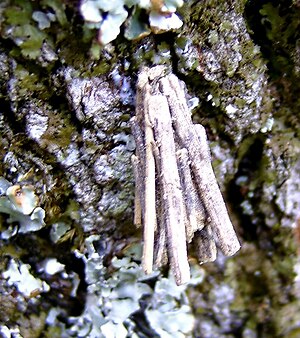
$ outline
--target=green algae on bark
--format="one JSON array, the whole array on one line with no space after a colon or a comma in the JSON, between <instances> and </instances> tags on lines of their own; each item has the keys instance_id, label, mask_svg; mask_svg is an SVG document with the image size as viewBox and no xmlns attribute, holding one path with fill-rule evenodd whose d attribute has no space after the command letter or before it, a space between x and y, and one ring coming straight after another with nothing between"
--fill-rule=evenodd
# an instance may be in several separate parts
<instances>
[{"instance_id":1,"label":"green algae on bark","mask_svg":"<svg viewBox=\"0 0 300 338\"><path fill-rule=\"evenodd\" d=\"M299 117L299 58L296 15L299 7L295 1L259 4L253 16L266 23L267 32L260 41L255 36L255 23L245 6L256 2L186 1L181 11L184 26L180 32L148 37L142 41L129 43L120 37L102 49L93 40L93 31L88 31L71 2L47 0L41 2L3 1L0 6L1 38L0 69L0 98L1 102L0 127L2 137L0 171L9 181L16 182L18 174L34 170L32 179L46 211L47 228L38 233L17 235L13 242L1 244L1 272L6 271L10 260L15 258L19 265L30 264L32 275L49 283L51 291L28 300L18 294L19 304L15 303L15 290L1 282L1 302L6 304L7 313L0 312L0 318L12 320L11 328L22 325L20 305L29 317L32 309L40 311L42 323L46 311L48 327L45 336L58 337L68 329L59 318L63 318L75 331L79 326L83 335L98 323L94 313L103 315L99 299L107 292L114 298L125 275L133 273L129 293L138 285L139 258L124 259L123 248L142 237L132 224L133 187L129 159L133 149L128 123L133 107L134 84L137 72L142 65L166 64L187 83L189 93L200 98L200 105L193 110L194 119L203 123L208 131L215 170L243 244L243 249L237 257L201 267L203 277L176 298L164 293L171 302L161 308L185 303L188 317L192 305L196 322L193 334L203 337L257 337L296 336L299 329L299 271L292 228L299 214ZM68 267L68 277L42 275L38 267L41 260L52 256ZM143 330L134 325L145 321L145 312L139 312L122 326L134 334L147 332L149 325L144 323ZM154 306L142 295L139 305L135 297L133 309ZM151 279L148 284L152 293L158 279ZM270 42L269 49L273 54L269 57L265 47L267 38ZM108 304L106 309L117 315L117 309ZM81 286L75 289L75 270ZM155 324L155 317L159 312L153 311L151 319ZM6 220L2 214L1 223L6 227ZM59 332L53 332L53 323Z\"/></svg>"}]
</instances>

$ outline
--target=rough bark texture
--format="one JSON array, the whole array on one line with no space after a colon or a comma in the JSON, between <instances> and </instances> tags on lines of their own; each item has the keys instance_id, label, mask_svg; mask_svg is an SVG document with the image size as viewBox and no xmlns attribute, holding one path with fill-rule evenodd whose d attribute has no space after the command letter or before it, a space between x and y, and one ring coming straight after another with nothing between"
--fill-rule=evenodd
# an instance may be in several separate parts
<instances>
[{"instance_id":1,"label":"rough bark texture","mask_svg":"<svg viewBox=\"0 0 300 338\"><path fill-rule=\"evenodd\" d=\"M7 180L0 186L1 204L6 197L2 187L9 183L33 186L45 215L45 225L40 231L18 231L18 223L10 223L8 214L0 213L0 271L0 327L2 336L19 335L26 337L158 337L163 335L173 337L298 337L300 330L299 252L300 238L299 173L300 46L299 31L300 4L296 1L188 1L180 10L184 25L180 32L152 35L136 42L126 40L121 35L111 44L101 48L93 41L97 33L86 28L79 14L77 3L69 1L47 0L39 1L7 0L0 3L0 157L0 175ZM135 148L128 121L134 110L134 98L137 73L142 66L151 66L164 63L186 83L190 94L199 98L201 103L193 110L194 121L204 125L209 136L214 169L243 247L235 257L200 266L193 264L194 282L179 288L161 272L145 278L141 270L138 248L142 235L133 225L133 209L134 191L131 158ZM53 15L47 28L33 18L34 11ZM48 266L49 261L55 268L54 273Z\"/></svg>"}]
</instances>

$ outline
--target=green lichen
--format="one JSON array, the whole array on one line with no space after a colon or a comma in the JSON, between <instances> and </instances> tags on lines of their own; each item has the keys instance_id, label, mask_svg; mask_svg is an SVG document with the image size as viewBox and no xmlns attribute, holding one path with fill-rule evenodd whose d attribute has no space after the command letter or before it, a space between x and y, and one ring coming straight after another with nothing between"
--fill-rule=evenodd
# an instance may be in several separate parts
<instances>
[{"instance_id":1,"label":"green lichen","mask_svg":"<svg viewBox=\"0 0 300 338\"><path fill-rule=\"evenodd\" d=\"M51 34L47 34L51 31L51 25L57 21L61 26L65 25L67 21L64 11L64 6L60 1L52 0L45 0L40 2L40 8L36 7L36 4L21 0L15 0L4 10L3 14L5 19L4 22L4 28L2 34L3 37L12 39L19 48L20 48L22 55L30 59L36 59L40 57L42 52L42 46L45 41L51 46L53 46L53 40ZM12 55L17 55L18 48L12 49ZM43 16L44 20L44 23L41 22ZM45 20L49 21L45 25ZM39 13L38 17L36 13Z\"/></svg>"},{"instance_id":2,"label":"green lichen","mask_svg":"<svg viewBox=\"0 0 300 338\"><path fill-rule=\"evenodd\" d=\"M179 59L178 70L187 76L185 80L190 87L195 87L200 92L195 94L200 98L201 104L198 109L201 116L213 117L217 119L215 127L211 126L215 133L227 134L236 144L242 140L245 127L253 133L258 130L260 122L261 106L265 104L264 100L268 97L264 95L266 78L265 76L266 66L262 58L259 48L255 46L250 38L247 28L242 18L241 8L231 7L224 1L217 3L213 0L198 4L183 17L186 21L184 29L192 42L182 47L182 38L177 38L180 44L176 45L176 54ZM192 29L197 25L197 31ZM189 72L194 73L191 77ZM221 129L226 125L226 129Z\"/></svg>"},{"instance_id":3,"label":"green lichen","mask_svg":"<svg viewBox=\"0 0 300 338\"><path fill-rule=\"evenodd\" d=\"M32 93L34 93L42 98L46 98L49 94L49 91L47 91L47 87L40 81L40 74L37 72L32 71L19 64L16 68L15 71L16 81L17 79L16 91L17 89L20 96L27 97Z\"/></svg>"},{"instance_id":4,"label":"green lichen","mask_svg":"<svg viewBox=\"0 0 300 338\"><path fill-rule=\"evenodd\" d=\"M231 336L296 337L299 332L299 302L293 291L294 285L295 248L290 228L297 214L298 171L289 176L300 152L295 136L298 132L299 93L296 50L293 46L295 27L295 16L286 15L288 8L296 12L296 1L287 3L284 11L272 4L262 4L262 11L255 16L266 23L268 41L272 41L270 51L278 53L269 57L243 24L237 27L236 23L245 23L244 1L231 3L224 1L186 2L181 12L185 26L175 35L149 36L141 42L126 43L121 38L106 47L100 47L97 41L91 42L97 33L84 25L70 1L39 2L14 1L1 18L1 36L11 48L9 59L2 58L1 97L2 101L1 132L3 136L1 170L12 181L14 167L26 169L34 163L37 184L43 203L51 233L50 242L47 231L19 234L7 245L1 247L3 257L34 259L30 272L42 256L60 255L65 258L77 249L76 254L85 256L87 261L79 269L87 271L87 280L82 272L82 285L88 284L87 296L82 289L74 297L84 308L82 314L69 315L70 299L63 292L67 280L57 278L55 282L63 281L57 294L41 295L44 306L55 310L56 316L48 316L43 333L47 337L77 336L80 328L81 336L108 336L114 331L116 335L143 336L134 323L144 324L140 317L133 318L146 303L147 327L174 336L171 325L188 337L191 318L190 305L193 301L197 323L192 335L202 337L207 331L209 337ZM105 165L114 175L108 182L93 171L94 158L101 154L114 156L114 144L125 144L124 138L112 138L120 128L120 121L127 122L133 106L123 107L120 99L106 91L97 104L104 102L108 109L96 111L93 116L86 106L87 89L74 105L65 92L69 81L79 81L107 73L112 66L119 71L121 82L125 71L133 82L141 64L171 63L175 72L190 86L188 92L200 97L200 105L195 111L194 118L206 125L212 151L212 157L221 186L225 187L224 173L235 180L236 190L227 192L234 223L243 238L243 249L238 257L206 267L207 279L175 297L176 287L158 275L147 281L135 277L140 274L140 257L109 254L104 266L101 254L119 246L115 239L126 242L130 234L139 239L141 234L132 228L132 178L117 173L127 171L129 157L121 155ZM15 290L10 288L6 294L1 287L0 320L14 322L20 315ZM135 6L135 22L129 20L123 27L130 40L149 29L141 15L148 13ZM251 101L245 93L273 78L272 63L277 64L277 82L272 84L272 93L262 87L253 96L263 101ZM73 148L80 153L75 169L62 165L72 152ZM139 300L133 293L143 284L150 286L150 299L136 291ZM51 53L44 53L43 35L57 58L49 61ZM109 237L102 241L89 236L100 231ZM85 88L104 87L107 82L91 82ZM45 117L48 125L43 134L37 137L33 130L43 130ZM1 214L1 223L5 229L8 215ZM14 25L19 26L20 37L14 36ZM24 38L27 23L32 34ZM263 55L269 60L268 73L265 77L266 63ZM94 249L88 248L87 240L95 243ZM3 258L1 266L4 271L8 268ZM64 69L71 69L69 77L65 76ZM118 85L117 81L108 84L113 88ZM281 38L278 23L283 24ZM36 301L27 299L21 305ZM274 89L279 84L279 95ZM46 234L47 240L38 237ZM217 289L225 291L220 296ZM42 117L37 124L36 116ZM280 48L289 54L280 53Z\"/></svg>"}]
</instances>

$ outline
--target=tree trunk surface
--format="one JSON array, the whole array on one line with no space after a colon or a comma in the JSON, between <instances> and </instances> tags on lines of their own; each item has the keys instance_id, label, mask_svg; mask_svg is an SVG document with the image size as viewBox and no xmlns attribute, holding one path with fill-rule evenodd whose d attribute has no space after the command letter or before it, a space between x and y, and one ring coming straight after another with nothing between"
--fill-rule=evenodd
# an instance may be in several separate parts
<instances>
[{"instance_id":1,"label":"tree trunk surface","mask_svg":"<svg viewBox=\"0 0 300 338\"><path fill-rule=\"evenodd\" d=\"M138 40L126 40L123 33L128 21L121 28L121 32L115 40L102 47L97 41L97 30L89 28L80 15L79 2L48 0L39 1L7 0L0 3L0 157L0 273L0 336L7 337L291 337L300 336L299 246L300 242L300 162L299 158L300 102L300 6L298 1L187 1L176 11L183 22L181 29L160 34L151 34ZM142 230L134 226L134 182L131 158L136 149L130 126L130 118L135 114L136 77L143 67L163 64L186 84L190 104L199 98L199 104L192 110L193 121L204 126L208 136L214 170L242 248L234 257L225 257L219 254L216 262L200 265L190 251L191 282L178 287L166 268L145 277L141 267ZM147 25L147 10L139 17ZM132 9L126 7L131 14L138 10L137 4Z\"/></svg>"}]
</instances>

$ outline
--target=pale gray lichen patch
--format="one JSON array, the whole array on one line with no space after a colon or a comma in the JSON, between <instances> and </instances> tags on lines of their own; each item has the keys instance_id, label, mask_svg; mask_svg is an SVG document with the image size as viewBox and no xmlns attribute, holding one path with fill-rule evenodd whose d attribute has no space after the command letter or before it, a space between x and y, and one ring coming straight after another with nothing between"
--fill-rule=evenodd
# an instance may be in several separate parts
<instances>
[{"instance_id":1,"label":"pale gray lichen patch","mask_svg":"<svg viewBox=\"0 0 300 338\"><path fill-rule=\"evenodd\" d=\"M103 185L105 182L109 182L114 179L116 179L115 174L113 169L109 163L109 156L108 154L104 154L99 156L96 160L94 164L94 170L96 175L96 179L98 183Z\"/></svg>"},{"instance_id":2,"label":"pale gray lichen patch","mask_svg":"<svg viewBox=\"0 0 300 338\"><path fill-rule=\"evenodd\" d=\"M55 21L56 19L54 14L50 13L51 12L47 13L40 11L34 11L32 14L32 19L38 23L38 27L42 30L46 28L49 28L51 24L51 21Z\"/></svg>"},{"instance_id":3,"label":"pale gray lichen patch","mask_svg":"<svg viewBox=\"0 0 300 338\"><path fill-rule=\"evenodd\" d=\"M49 285L41 280L33 276L30 272L30 266L19 262L17 262L13 259L11 259L7 270L2 273L3 278L7 279L9 285L14 285L18 290L22 294L27 297L31 297L30 296L32 292L37 290L40 292L45 292L49 291Z\"/></svg>"},{"instance_id":4,"label":"pale gray lichen patch","mask_svg":"<svg viewBox=\"0 0 300 338\"><path fill-rule=\"evenodd\" d=\"M27 110L28 114L26 114L26 131L28 134L28 136L34 140L38 141L43 135L46 131L48 127L48 123L49 117L45 114L45 110L38 107L32 107L32 109Z\"/></svg>"},{"instance_id":5,"label":"pale gray lichen patch","mask_svg":"<svg viewBox=\"0 0 300 338\"><path fill-rule=\"evenodd\" d=\"M101 78L83 79L78 78L68 82L68 92L69 98L78 119L80 121L85 125L89 125L97 127L97 132L101 131L104 133L109 131L116 127L116 122L119 121L122 114L121 110L115 109L120 103L120 96L110 88L108 82Z\"/></svg>"},{"instance_id":6,"label":"pale gray lichen patch","mask_svg":"<svg viewBox=\"0 0 300 338\"><path fill-rule=\"evenodd\" d=\"M127 250L122 258L113 257L110 266L113 270L109 274L107 268L103 266L103 258L95 248L96 241L101 241L99 236L94 235L87 238L85 242L85 251L81 253L77 252L78 256L84 260L86 281L88 285L88 292L85 308L81 316L70 318L71 327L67 329L68 335L73 336L104 337L112 335L118 337L138 336L143 330L142 326L137 328L135 314L144 312L148 324L141 324L148 326L147 330L153 334L168 337L191 337L194 323L194 318L186 294L187 286L177 287L174 278L160 278L157 272L149 276L145 276L140 266L136 261L141 259L141 250L140 245L134 244ZM199 269L192 270L192 283L199 284L203 279L203 270ZM154 288L149 285L149 281L159 278ZM57 317L53 322L57 325L61 325Z\"/></svg>"},{"instance_id":7,"label":"pale gray lichen patch","mask_svg":"<svg viewBox=\"0 0 300 338\"><path fill-rule=\"evenodd\" d=\"M232 315L232 311L231 307L235 299L235 290L228 283L216 281L212 275L209 278L212 284L209 290L206 289L196 294L194 289L191 292L191 296L193 297L197 307L194 311L198 311L197 318L197 324L193 331L193 335L207 338L214 337L233 337L230 333L232 332L232 328L235 324L235 319ZM203 284L204 288L206 288L207 284ZM202 309L199 312L198 309Z\"/></svg>"},{"instance_id":8,"label":"pale gray lichen patch","mask_svg":"<svg viewBox=\"0 0 300 338\"><path fill-rule=\"evenodd\" d=\"M225 187L226 179L227 178L234 175L235 171L235 159L230 150L230 149L225 148L225 149L218 143L220 142L211 142L210 144L214 170L215 174L218 179L218 183L221 189L221 191L225 191Z\"/></svg>"},{"instance_id":9,"label":"pale gray lichen patch","mask_svg":"<svg viewBox=\"0 0 300 338\"><path fill-rule=\"evenodd\" d=\"M289 172L289 176L282 184L278 190L274 191L271 195L276 199L276 203L279 208L284 216L281 220L282 226L295 227L295 222L299 219L300 211L300 189L299 185L300 169L300 162L298 159L295 164Z\"/></svg>"},{"instance_id":10,"label":"pale gray lichen patch","mask_svg":"<svg viewBox=\"0 0 300 338\"><path fill-rule=\"evenodd\" d=\"M149 34L151 30L147 26L148 22L151 29L154 33L159 33L180 28L183 23L175 13L177 8L183 5L183 0L175 0L160 2L152 2L148 0L139 1L137 0L118 0L110 2L104 1L85 0L81 2L80 9L82 15L90 27L99 29L98 41L104 45L114 40L120 34L120 27L128 17L128 22L125 28L125 37L129 39L136 39ZM149 15L148 20L144 20L145 14ZM139 13L144 9L144 16Z\"/></svg>"},{"instance_id":11,"label":"pale gray lichen patch","mask_svg":"<svg viewBox=\"0 0 300 338\"><path fill-rule=\"evenodd\" d=\"M59 222L52 224L50 232L50 238L53 243L57 243L67 232L67 231L71 230L71 229L70 225L63 222Z\"/></svg>"},{"instance_id":12,"label":"pale gray lichen patch","mask_svg":"<svg viewBox=\"0 0 300 338\"><path fill-rule=\"evenodd\" d=\"M57 160L66 168L77 166L80 162L80 151L76 143L70 143L70 145L66 148L63 150L59 150L56 152Z\"/></svg>"},{"instance_id":13,"label":"pale gray lichen patch","mask_svg":"<svg viewBox=\"0 0 300 338\"><path fill-rule=\"evenodd\" d=\"M39 230L45 226L44 217L45 219L45 210L38 206L38 198L34 191L34 187L27 185L20 186L19 184L13 185L1 176L0 178L0 187L1 191L0 202L0 212L10 216L6 219L7 224L12 224L6 229L2 229L1 238L7 239L16 234L16 232L25 233ZM17 221L18 226L12 225Z\"/></svg>"},{"instance_id":14,"label":"pale gray lichen patch","mask_svg":"<svg viewBox=\"0 0 300 338\"><path fill-rule=\"evenodd\" d=\"M18 169L16 169L20 167L20 164L18 158L14 152L10 151L8 151L5 155L3 159L4 164L6 164L9 169L10 174L11 173L15 173Z\"/></svg>"}]
</instances>

